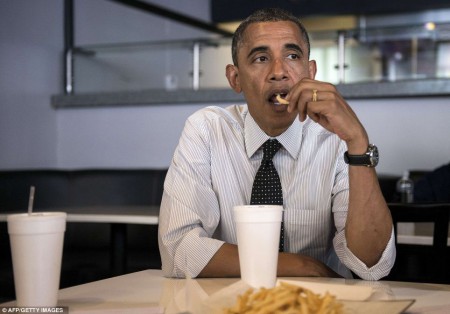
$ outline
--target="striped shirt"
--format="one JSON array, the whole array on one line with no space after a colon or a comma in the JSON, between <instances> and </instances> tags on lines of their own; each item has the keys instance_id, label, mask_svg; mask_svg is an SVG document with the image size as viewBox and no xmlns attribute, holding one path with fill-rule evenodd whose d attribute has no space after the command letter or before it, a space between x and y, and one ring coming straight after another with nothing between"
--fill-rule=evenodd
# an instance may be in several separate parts
<instances>
[{"instance_id":1,"label":"striped shirt","mask_svg":"<svg viewBox=\"0 0 450 314\"><path fill-rule=\"evenodd\" d=\"M262 144L270 137L262 131L248 112L247 105L224 107L206 107L193 114L187 120L165 181L159 221L159 244L164 275L170 277L196 277L207 264L224 242L237 244L236 229L233 218L233 206L249 204L253 182L263 156ZM283 146L274 156L273 161L281 180L283 196L285 236L285 252L301 253L318 259L346 278L351 278L350 269L363 279L376 280L388 275L395 259L395 248L393 234L379 262L370 269L347 249L344 229L346 220L349 195L348 168L343 159L346 143L308 118L303 123L296 119L284 133L276 138Z\"/></svg>"}]
</instances>

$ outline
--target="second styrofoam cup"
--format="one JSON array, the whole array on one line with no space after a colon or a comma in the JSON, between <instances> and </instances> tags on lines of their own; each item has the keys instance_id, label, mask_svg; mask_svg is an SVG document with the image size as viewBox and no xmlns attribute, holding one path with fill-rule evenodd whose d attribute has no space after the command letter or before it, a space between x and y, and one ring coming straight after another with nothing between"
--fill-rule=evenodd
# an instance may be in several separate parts
<instances>
[{"instance_id":1,"label":"second styrofoam cup","mask_svg":"<svg viewBox=\"0 0 450 314\"><path fill-rule=\"evenodd\" d=\"M239 257L241 275L241 279L251 286L255 288L265 287L270 288L275 286L277 273L278 251L283 208L281 205L243 205L234 207L234 215L236 226Z\"/></svg>"}]
</instances>

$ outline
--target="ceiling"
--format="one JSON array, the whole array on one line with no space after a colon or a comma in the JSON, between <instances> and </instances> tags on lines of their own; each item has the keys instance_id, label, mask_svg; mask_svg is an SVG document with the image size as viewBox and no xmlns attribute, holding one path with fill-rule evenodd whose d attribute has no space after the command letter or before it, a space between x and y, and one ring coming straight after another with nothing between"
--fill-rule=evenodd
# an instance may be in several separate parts
<instances>
[{"instance_id":1,"label":"ceiling","mask_svg":"<svg viewBox=\"0 0 450 314\"><path fill-rule=\"evenodd\" d=\"M388 1L380 0L379 1L373 0L257 0L211 0L211 11L212 23L220 23L238 21L244 19L253 12L258 9L266 7L276 7L285 9L300 17L319 15L368 15L411 12L446 8L450 8L450 0L392 0Z\"/></svg>"}]
</instances>

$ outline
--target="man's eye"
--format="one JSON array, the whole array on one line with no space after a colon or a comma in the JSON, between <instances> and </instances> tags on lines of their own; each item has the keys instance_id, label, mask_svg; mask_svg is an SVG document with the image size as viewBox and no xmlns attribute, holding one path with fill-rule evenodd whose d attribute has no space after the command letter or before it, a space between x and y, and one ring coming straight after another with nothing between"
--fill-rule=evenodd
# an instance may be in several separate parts
<instances>
[{"instance_id":1,"label":"man's eye","mask_svg":"<svg viewBox=\"0 0 450 314\"><path fill-rule=\"evenodd\" d=\"M259 63L260 62L264 62L268 60L269 59L265 56L260 56L255 58L255 62Z\"/></svg>"},{"instance_id":2,"label":"man's eye","mask_svg":"<svg viewBox=\"0 0 450 314\"><path fill-rule=\"evenodd\" d=\"M289 54L288 56L288 60L289 59L295 60L300 58L301 57L297 54Z\"/></svg>"}]
</instances>

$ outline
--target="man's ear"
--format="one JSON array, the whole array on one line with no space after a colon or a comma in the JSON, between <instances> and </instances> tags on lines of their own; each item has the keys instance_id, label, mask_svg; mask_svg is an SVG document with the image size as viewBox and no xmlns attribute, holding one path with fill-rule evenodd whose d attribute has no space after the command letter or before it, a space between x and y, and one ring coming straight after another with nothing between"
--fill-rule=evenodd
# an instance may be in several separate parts
<instances>
[{"instance_id":1,"label":"man's ear","mask_svg":"<svg viewBox=\"0 0 450 314\"><path fill-rule=\"evenodd\" d=\"M242 89L241 89L239 77L238 73L239 71L236 65L228 64L226 67L226 76L228 80L229 84L233 90L237 93L241 93Z\"/></svg>"},{"instance_id":2,"label":"man's ear","mask_svg":"<svg viewBox=\"0 0 450 314\"><path fill-rule=\"evenodd\" d=\"M310 60L309 63L309 73L310 79L315 79L315 78L317 71L316 61L314 60Z\"/></svg>"}]
</instances>

